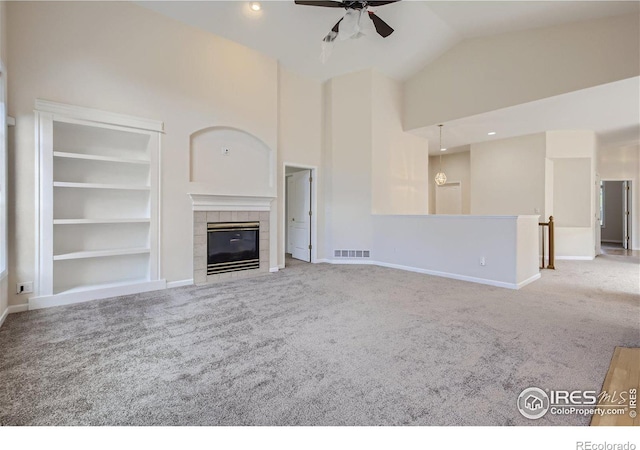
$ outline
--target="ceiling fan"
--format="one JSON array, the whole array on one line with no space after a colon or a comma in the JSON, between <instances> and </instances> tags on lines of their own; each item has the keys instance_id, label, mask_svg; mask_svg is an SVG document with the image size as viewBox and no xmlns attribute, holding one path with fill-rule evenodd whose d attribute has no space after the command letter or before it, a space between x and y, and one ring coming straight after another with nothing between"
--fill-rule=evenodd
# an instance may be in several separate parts
<instances>
[{"instance_id":1,"label":"ceiling fan","mask_svg":"<svg viewBox=\"0 0 640 450\"><path fill-rule=\"evenodd\" d=\"M395 30L374 13L368 10L369 7L376 7L394 3L401 0L360 1L304 0L295 0L295 4L300 5L336 8L343 8L347 11L344 17L340 19L323 39L324 43L331 43L337 38L344 40L352 38L357 38L365 34L369 34L374 31L384 38L392 34Z\"/></svg>"}]
</instances>

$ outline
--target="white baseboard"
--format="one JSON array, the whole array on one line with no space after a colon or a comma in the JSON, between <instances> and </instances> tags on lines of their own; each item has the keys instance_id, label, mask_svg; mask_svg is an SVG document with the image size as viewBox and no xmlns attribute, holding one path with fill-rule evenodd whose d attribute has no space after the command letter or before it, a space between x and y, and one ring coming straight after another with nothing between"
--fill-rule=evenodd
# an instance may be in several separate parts
<instances>
[{"instance_id":1,"label":"white baseboard","mask_svg":"<svg viewBox=\"0 0 640 450\"><path fill-rule=\"evenodd\" d=\"M181 280L169 282L167 282L166 287L167 289L181 287L194 285L194 280L192 279L184 279L186 280Z\"/></svg>"},{"instance_id":2,"label":"white baseboard","mask_svg":"<svg viewBox=\"0 0 640 450\"><path fill-rule=\"evenodd\" d=\"M27 302L23 304L17 305L9 305L8 310L9 314L17 313L21 312L25 312L29 310L29 306Z\"/></svg>"},{"instance_id":3,"label":"white baseboard","mask_svg":"<svg viewBox=\"0 0 640 450\"><path fill-rule=\"evenodd\" d=\"M590 261L595 259L595 256L555 256L556 261L557 260L567 260L586 261Z\"/></svg>"},{"instance_id":4,"label":"white baseboard","mask_svg":"<svg viewBox=\"0 0 640 450\"><path fill-rule=\"evenodd\" d=\"M275 273L279 271L279 267L275 266L277 267L273 267L269 269L270 274L271 273Z\"/></svg>"},{"instance_id":5,"label":"white baseboard","mask_svg":"<svg viewBox=\"0 0 640 450\"><path fill-rule=\"evenodd\" d=\"M486 279L463 275L437 271L401 265L377 262L371 262L373 264L385 267L403 270L435 276L469 282L510 289L518 289L518 285L515 283L510 283L494 280Z\"/></svg>"},{"instance_id":6,"label":"white baseboard","mask_svg":"<svg viewBox=\"0 0 640 450\"><path fill-rule=\"evenodd\" d=\"M96 300L120 296L165 289L167 284L165 280L156 280L147 282L126 284L110 287L91 289L76 292L64 293L48 296L33 297L29 299L29 310L68 305Z\"/></svg>"},{"instance_id":7,"label":"white baseboard","mask_svg":"<svg viewBox=\"0 0 640 450\"><path fill-rule=\"evenodd\" d=\"M8 306L5 310L0 316L0 327L2 326L5 320L9 314L22 312L27 311L28 311L28 304L23 304L21 305L14 305Z\"/></svg>"},{"instance_id":8,"label":"white baseboard","mask_svg":"<svg viewBox=\"0 0 640 450\"><path fill-rule=\"evenodd\" d=\"M515 289L519 289L541 278L541 273L537 273L531 277L517 284L517 288Z\"/></svg>"},{"instance_id":9,"label":"white baseboard","mask_svg":"<svg viewBox=\"0 0 640 450\"><path fill-rule=\"evenodd\" d=\"M474 277L463 275L420 268L371 260L351 260L323 259L318 261L332 264L353 265L373 265L401 270L419 273L446 278L476 283L498 287L516 290L540 278L541 275L539 273L524 281L518 284Z\"/></svg>"}]
</instances>

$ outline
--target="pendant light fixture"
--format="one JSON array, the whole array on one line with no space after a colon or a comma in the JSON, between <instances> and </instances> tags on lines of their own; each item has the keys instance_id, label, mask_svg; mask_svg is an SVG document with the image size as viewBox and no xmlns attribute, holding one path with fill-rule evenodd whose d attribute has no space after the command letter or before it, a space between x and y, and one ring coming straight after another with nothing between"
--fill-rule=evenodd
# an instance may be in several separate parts
<instances>
[{"instance_id":1,"label":"pendant light fixture","mask_svg":"<svg viewBox=\"0 0 640 450\"><path fill-rule=\"evenodd\" d=\"M438 186L442 185L446 183L447 178L445 174L442 169L442 154L441 152L440 155L440 167L438 172L435 177L435 181ZM440 146L439 148L442 153L442 151L443 147L442 146L442 129L443 125L441 124L439 125L440 133Z\"/></svg>"}]
</instances>

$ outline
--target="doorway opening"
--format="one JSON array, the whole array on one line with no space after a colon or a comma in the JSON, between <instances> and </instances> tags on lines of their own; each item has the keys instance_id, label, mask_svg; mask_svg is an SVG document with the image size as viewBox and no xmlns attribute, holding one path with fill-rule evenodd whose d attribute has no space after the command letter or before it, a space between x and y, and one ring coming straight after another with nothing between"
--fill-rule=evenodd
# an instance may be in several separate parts
<instances>
[{"instance_id":1,"label":"doorway opening","mask_svg":"<svg viewBox=\"0 0 640 450\"><path fill-rule=\"evenodd\" d=\"M291 261L315 262L317 258L316 237L317 224L316 215L316 167L285 163L284 168L284 249L284 256L285 266Z\"/></svg>"},{"instance_id":2,"label":"doorway opening","mask_svg":"<svg viewBox=\"0 0 640 450\"><path fill-rule=\"evenodd\" d=\"M462 214L462 197L461 182L449 182L442 185L436 185L435 213L445 215L458 215Z\"/></svg>"},{"instance_id":3,"label":"doorway opening","mask_svg":"<svg viewBox=\"0 0 640 450\"><path fill-rule=\"evenodd\" d=\"M599 204L600 208L600 240L602 253L606 254L623 255L631 249L631 232L632 228L631 219L632 217L631 180L602 180L600 183Z\"/></svg>"}]
</instances>

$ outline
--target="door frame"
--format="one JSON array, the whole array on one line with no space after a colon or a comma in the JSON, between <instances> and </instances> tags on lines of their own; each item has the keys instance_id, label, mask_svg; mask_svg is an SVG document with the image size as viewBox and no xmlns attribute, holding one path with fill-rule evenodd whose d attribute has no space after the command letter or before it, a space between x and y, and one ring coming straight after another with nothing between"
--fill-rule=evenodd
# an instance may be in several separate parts
<instances>
[{"instance_id":1,"label":"door frame","mask_svg":"<svg viewBox=\"0 0 640 450\"><path fill-rule=\"evenodd\" d=\"M624 177L600 177L600 181L605 182L613 181L622 182L628 182L630 199L629 204L629 215L627 219L628 227L627 232L629 237L628 244L629 250L633 249L633 243L634 239L633 230L634 222L633 224L634 208L634 204L635 200L633 194L633 190L636 182L636 178ZM623 235L623 242L627 238ZM623 222L625 219L623 214L623 216ZM599 183L598 188L599 190ZM601 243L601 236L600 241Z\"/></svg>"},{"instance_id":2,"label":"door frame","mask_svg":"<svg viewBox=\"0 0 640 450\"><path fill-rule=\"evenodd\" d=\"M279 250L279 252L285 265L286 265L285 255L286 253L286 229L287 225L286 208L287 197L286 180L286 171L287 167L305 170L310 170L312 179L311 186L311 208L312 214L310 223L311 227L311 263L317 263L317 236L318 222L317 193L318 167L309 165L289 162L283 162L282 168L283 204L282 210L280 214L281 218L281 232L283 238Z\"/></svg>"}]
</instances>

